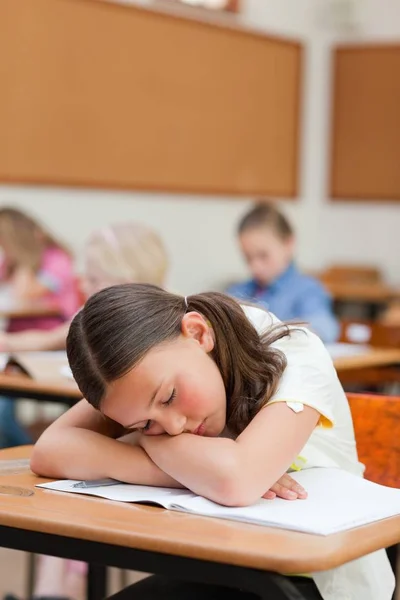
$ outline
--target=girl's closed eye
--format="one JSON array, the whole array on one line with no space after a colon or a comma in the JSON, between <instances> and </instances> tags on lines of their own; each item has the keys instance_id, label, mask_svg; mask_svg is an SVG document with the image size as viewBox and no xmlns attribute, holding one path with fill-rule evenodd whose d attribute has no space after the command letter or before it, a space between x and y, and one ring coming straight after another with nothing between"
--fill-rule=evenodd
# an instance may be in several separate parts
<instances>
[{"instance_id":1,"label":"girl's closed eye","mask_svg":"<svg viewBox=\"0 0 400 600\"><path fill-rule=\"evenodd\" d=\"M174 388L170 396L166 401L162 403L164 406L168 406L172 403L176 396L176 389ZM148 420L145 425L142 429L143 432L146 432L150 430L152 424L152 420Z\"/></svg>"},{"instance_id":2,"label":"girl's closed eye","mask_svg":"<svg viewBox=\"0 0 400 600\"><path fill-rule=\"evenodd\" d=\"M174 388L169 398L164 402L163 403L164 406L167 406L171 404L175 398L176 396L176 388Z\"/></svg>"}]
</instances>

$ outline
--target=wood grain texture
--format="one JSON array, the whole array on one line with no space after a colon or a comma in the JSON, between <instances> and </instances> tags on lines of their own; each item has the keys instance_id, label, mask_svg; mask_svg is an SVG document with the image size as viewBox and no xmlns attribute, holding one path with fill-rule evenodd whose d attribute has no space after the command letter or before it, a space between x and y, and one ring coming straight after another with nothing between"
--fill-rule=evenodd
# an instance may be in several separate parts
<instances>
[{"instance_id":1,"label":"wood grain texture","mask_svg":"<svg viewBox=\"0 0 400 600\"><path fill-rule=\"evenodd\" d=\"M46 480L37 478L27 469L25 473L0 475L0 485L16 486L35 491L32 497L0 496L0 525L101 542L198 559L284 573L311 572L333 568L377 549L389 546L400 541L400 517L389 518L372 524L329 536L317 536L241 523L190 515L142 505L121 503L35 488L35 484ZM0 450L0 461L25 458L30 455L30 447Z\"/></svg>"},{"instance_id":2,"label":"wood grain texture","mask_svg":"<svg viewBox=\"0 0 400 600\"><path fill-rule=\"evenodd\" d=\"M140 189L213 194L295 196L297 192L301 66L302 50L301 44L230 26L220 26L134 6L91 0L3 0L0 4L0 74L2 85L0 100L0 129L3 135L0 150L0 181L105 188Z\"/></svg>"},{"instance_id":3,"label":"wood grain texture","mask_svg":"<svg viewBox=\"0 0 400 600\"><path fill-rule=\"evenodd\" d=\"M399 167L400 145L400 44L384 44L380 45L346 46L335 48L333 56L334 71L330 194L333 199L342 200L400 200L400 171Z\"/></svg>"}]
</instances>

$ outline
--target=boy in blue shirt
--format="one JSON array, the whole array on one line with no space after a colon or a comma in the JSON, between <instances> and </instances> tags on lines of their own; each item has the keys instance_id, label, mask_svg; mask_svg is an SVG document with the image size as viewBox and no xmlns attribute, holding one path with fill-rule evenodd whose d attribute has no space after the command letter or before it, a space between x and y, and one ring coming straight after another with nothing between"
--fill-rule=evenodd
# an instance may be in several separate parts
<instances>
[{"instance_id":1,"label":"boy in blue shirt","mask_svg":"<svg viewBox=\"0 0 400 600\"><path fill-rule=\"evenodd\" d=\"M308 323L311 329L320 336L325 343L335 342L339 335L339 325L333 313L331 298L317 279L300 273L293 260L295 239L292 227L284 215L272 204L263 203L257 205L243 217L239 224L238 233L240 246L251 273L252 279L229 287L226 292L239 299L254 302L266 308L283 321L295 320Z\"/></svg>"}]
</instances>

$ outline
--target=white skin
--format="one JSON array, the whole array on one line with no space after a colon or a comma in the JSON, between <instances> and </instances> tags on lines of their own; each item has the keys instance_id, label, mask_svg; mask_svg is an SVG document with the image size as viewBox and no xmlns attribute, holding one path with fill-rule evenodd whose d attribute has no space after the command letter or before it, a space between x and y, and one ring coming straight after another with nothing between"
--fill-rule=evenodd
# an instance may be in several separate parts
<instances>
[{"instance_id":1,"label":"white skin","mask_svg":"<svg viewBox=\"0 0 400 600\"><path fill-rule=\"evenodd\" d=\"M239 237L239 241L242 252L250 270L253 278L262 286L267 286L279 277L288 267L293 258L294 248L294 237L283 238L269 226L259 226L244 231Z\"/></svg>"},{"instance_id":2,"label":"white skin","mask_svg":"<svg viewBox=\"0 0 400 600\"><path fill-rule=\"evenodd\" d=\"M285 472L296 458L318 423L320 413L306 405L301 413L295 413L284 403L266 405L235 440L219 437L226 425L226 396L221 374L210 354L214 346L213 331L198 312L189 312L182 319L182 334L175 340L151 349L136 367L109 385L101 405L103 415L83 402L69 411L48 429L36 445L30 465L36 473L50 477L85 478L111 477L132 483L186 487L198 494L225 505L248 505L263 497L272 497L276 494L286 498L305 497L305 493ZM117 440L128 429L138 429L140 433L134 435L136 445L124 444ZM76 456L80 461L70 460Z\"/></svg>"}]
</instances>

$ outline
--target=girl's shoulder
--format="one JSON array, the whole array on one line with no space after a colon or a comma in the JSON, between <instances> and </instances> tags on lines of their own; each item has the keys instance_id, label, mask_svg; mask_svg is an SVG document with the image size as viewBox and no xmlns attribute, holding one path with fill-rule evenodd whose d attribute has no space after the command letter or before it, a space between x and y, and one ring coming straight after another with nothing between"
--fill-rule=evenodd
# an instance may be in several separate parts
<instances>
[{"instance_id":1,"label":"girl's shoulder","mask_svg":"<svg viewBox=\"0 0 400 600\"><path fill-rule=\"evenodd\" d=\"M304 325L289 324L285 324L281 321L272 313L252 305L241 305L246 316L256 330L261 335L272 328L281 325L287 325L289 331L287 335L279 339L271 344L272 347L280 350L289 358L293 360L297 357L302 364L305 361L315 361L324 365L330 368L332 367L332 361L328 351L320 338Z\"/></svg>"},{"instance_id":2,"label":"girl's shoulder","mask_svg":"<svg viewBox=\"0 0 400 600\"><path fill-rule=\"evenodd\" d=\"M248 304L241 304L242 309L248 319L259 334L264 333L268 329L274 326L282 323L274 314L254 305Z\"/></svg>"}]
</instances>

